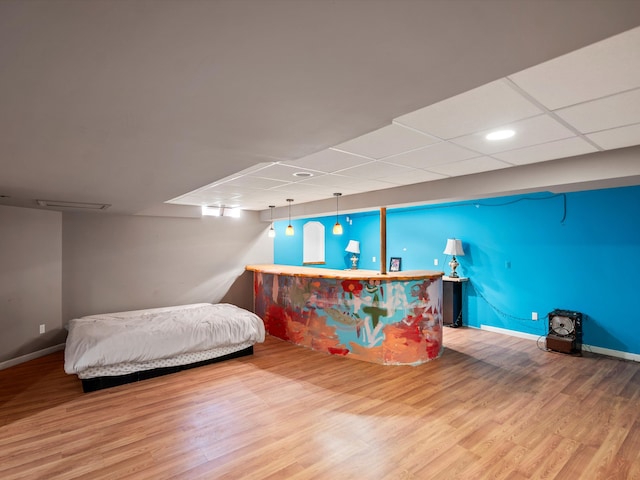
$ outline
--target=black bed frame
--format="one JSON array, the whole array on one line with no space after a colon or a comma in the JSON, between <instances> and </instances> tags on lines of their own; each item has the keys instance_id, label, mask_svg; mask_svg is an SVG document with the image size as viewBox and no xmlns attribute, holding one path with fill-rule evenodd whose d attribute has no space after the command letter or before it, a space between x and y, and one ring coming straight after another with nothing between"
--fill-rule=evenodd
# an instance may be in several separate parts
<instances>
[{"instance_id":1,"label":"black bed frame","mask_svg":"<svg viewBox=\"0 0 640 480\"><path fill-rule=\"evenodd\" d=\"M221 356L202 361L189 364L169 367L164 367L148 370L141 371L123 375L98 377L86 379L82 379L83 390L85 393L139 381L173 373L201 366L250 355L253 355L253 345L242 350Z\"/></svg>"}]
</instances>

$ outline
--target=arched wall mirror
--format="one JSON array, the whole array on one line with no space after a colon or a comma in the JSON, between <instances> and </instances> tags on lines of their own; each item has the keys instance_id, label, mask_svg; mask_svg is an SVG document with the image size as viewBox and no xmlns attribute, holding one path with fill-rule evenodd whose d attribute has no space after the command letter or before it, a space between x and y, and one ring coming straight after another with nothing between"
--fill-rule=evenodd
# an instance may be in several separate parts
<instances>
[{"instance_id":1,"label":"arched wall mirror","mask_svg":"<svg viewBox=\"0 0 640 480\"><path fill-rule=\"evenodd\" d=\"M311 221L304 224L303 229L303 264L325 264L325 226L319 222Z\"/></svg>"}]
</instances>

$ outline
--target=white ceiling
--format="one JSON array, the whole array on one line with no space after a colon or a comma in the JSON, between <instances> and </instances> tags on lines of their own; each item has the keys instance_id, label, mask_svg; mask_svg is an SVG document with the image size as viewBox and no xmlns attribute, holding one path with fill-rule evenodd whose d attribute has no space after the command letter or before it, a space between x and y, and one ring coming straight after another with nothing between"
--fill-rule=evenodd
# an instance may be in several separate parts
<instances>
[{"instance_id":1,"label":"white ceiling","mask_svg":"<svg viewBox=\"0 0 640 480\"><path fill-rule=\"evenodd\" d=\"M285 205L288 197L298 204L331 198L335 191L347 196L425 182L432 184L454 177L519 169L536 163L543 167L558 159L640 145L640 2L616 0L582 2L517 0L462 0L455 2L396 0L289 1L285 0L146 1L59 2L6 0L0 2L0 174L0 204L35 207L37 199L111 204L103 213L189 215L195 205L222 205L256 210ZM511 139L490 143L484 139L485 132L508 126L517 132Z\"/></svg>"},{"instance_id":2,"label":"white ceiling","mask_svg":"<svg viewBox=\"0 0 640 480\"><path fill-rule=\"evenodd\" d=\"M175 199L171 203L193 205L224 205L262 211L267 205L281 206L287 197L302 202L325 199L337 191L348 195L529 164L640 144L640 27L633 29L439 102L395 118L389 125L295 161L270 162L242 171ZM516 134L507 140L491 141L486 139L485 134L498 129L512 129ZM299 172L308 172L312 177L298 177Z\"/></svg>"}]
</instances>

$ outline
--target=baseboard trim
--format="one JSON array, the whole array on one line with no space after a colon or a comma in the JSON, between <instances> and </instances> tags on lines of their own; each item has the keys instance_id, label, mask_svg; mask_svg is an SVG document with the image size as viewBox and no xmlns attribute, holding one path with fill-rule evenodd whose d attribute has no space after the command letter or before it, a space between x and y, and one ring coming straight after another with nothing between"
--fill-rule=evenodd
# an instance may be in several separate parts
<instances>
[{"instance_id":1,"label":"baseboard trim","mask_svg":"<svg viewBox=\"0 0 640 480\"><path fill-rule=\"evenodd\" d=\"M582 349L592 353L638 362L640 362L640 354L637 354L621 351L606 348L583 344ZM507 329L485 325L481 325L479 329L496 333L517 337L534 341L538 341L542 337L546 337L546 335L538 335L525 333ZM473 329L477 327L469 327Z\"/></svg>"},{"instance_id":2,"label":"baseboard trim","mask_svg":"<svg viewBox=\"0 0 640 480\"><path fill-rule=\"evenodd\" d=\"M502 328L485 325L481 325L479 330L484 330L488 331L507 335L526 339L536 341L540 338L540 335L531 334Z\"/></svg>"},{"instance_id":3,"label":"baseboard trim","mask_svg":"<svg viewBox=\"0 0 640 480\"><path fill-rule=\"evenodd\" d=\"M22 363L44 356L57 351L63 350L66 344L59 344L47 348L5 361L0 363L0 370L2 370Z\"/></svg>"},{"instance_id":4,"label":"baseboard trim","mask_svg":"<svg viewBox=\"0 0 640 480\"><path fill-rule=\"evenodd\" d=\"M614 357L637 362L640 362L640 355L632 353L609 349L606 348L583 344L583 349L593 353Z\"/></svg>"}]
</instances>

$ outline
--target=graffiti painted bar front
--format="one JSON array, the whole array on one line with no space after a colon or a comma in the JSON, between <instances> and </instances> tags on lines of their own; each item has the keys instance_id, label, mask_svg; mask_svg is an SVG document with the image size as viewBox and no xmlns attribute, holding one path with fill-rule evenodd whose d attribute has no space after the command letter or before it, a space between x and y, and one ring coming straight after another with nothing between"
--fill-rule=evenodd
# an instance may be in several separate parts
<instances>
[{"instance_id":1,"label":"graffiti painted bar front","mask_svg":"<svg viewBox=\"0 0 640 480\"><path fill-rule=\"evenodd\" d=\"M417 365L436 358L442 353L442 272L428 271L393 272L384 274L368 270L335 270L319 268L276 265L248 265L247 270L254 272L254 310L264 321L267 332L271 335L314 350L386 365Z\"/></svg>"}]
</instances>

